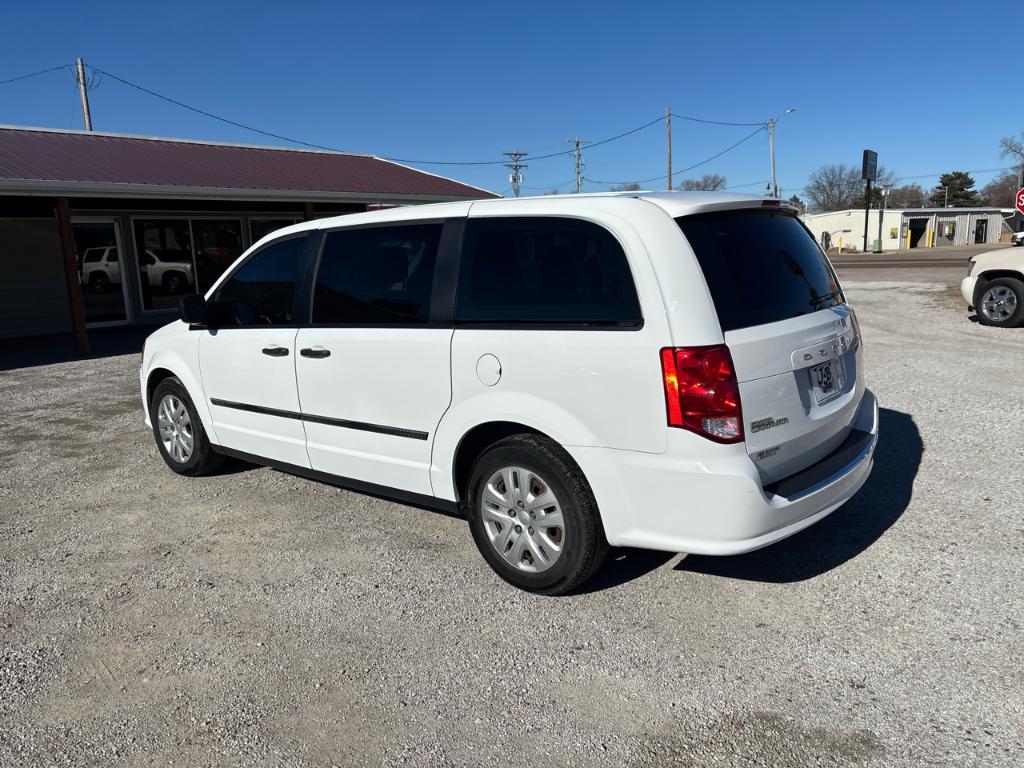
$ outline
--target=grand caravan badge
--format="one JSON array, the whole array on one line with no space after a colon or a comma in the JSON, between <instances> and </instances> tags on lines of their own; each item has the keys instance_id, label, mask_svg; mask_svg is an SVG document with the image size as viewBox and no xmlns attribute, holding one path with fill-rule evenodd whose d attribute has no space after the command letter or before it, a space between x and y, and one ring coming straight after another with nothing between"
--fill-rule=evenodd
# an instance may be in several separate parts
<instances>
[{"instance_id":1,"label":"grand caravan badge","mask_svg":"<svg viewBox=\"0 0 1024 768\"><path fill-rule=\"evenodd\" d=\"M787 424L789 421L788 417L784 417L777 419L770 417L766 417L750 423L750 431L754 433L762 431Z\"/></svg>"}]
</instances>

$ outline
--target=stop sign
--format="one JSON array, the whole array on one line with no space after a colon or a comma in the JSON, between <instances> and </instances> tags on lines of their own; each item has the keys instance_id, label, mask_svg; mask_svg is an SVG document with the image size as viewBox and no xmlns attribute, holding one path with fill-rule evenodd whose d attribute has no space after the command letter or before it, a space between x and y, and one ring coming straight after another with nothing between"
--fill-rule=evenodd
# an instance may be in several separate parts
<instances>
[{"instance_id":1,"label":"stop sign","mask_svg":"<svg viewBox=\"0 0 1024 768\"><path fill-rule=\"evenodd\" d=\"M1024 214L1024 188L1021 188L1018 192L1015 199L1015 203L1017 210Z\"/></svg>"}]
</instances>

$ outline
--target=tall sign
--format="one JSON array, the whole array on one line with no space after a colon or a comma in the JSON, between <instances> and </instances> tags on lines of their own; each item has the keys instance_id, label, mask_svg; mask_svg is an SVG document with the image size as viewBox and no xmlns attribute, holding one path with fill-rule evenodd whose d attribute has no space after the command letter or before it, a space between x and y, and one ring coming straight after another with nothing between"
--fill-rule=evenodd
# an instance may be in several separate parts
<instances>
[{"instance_id":1,"label":"tall sign","mask_svg":"<svg viewBox=\"0 0 1024 768\"><path fill-rule=\"evenodd\" d=\"M863 252L867 253L868 235L868 213L870 209L870 202L871 182L877 180L877 162L878 156L876 151L865 149L863 152L862 169L862 179L866 182L865 193L865 215L863 245Z\"/></svg>"},{"instance_id":2,"label":"tall sign","mask_svg":"<svg viewBox=\"0 0 1024 768\"><path fill-rule=\"evenodd\" d=\"M1017 210L1024 214L1024 188L1021 188L1018 192L1015 199L1015 206Z\"/></svg>"}]
</instances>

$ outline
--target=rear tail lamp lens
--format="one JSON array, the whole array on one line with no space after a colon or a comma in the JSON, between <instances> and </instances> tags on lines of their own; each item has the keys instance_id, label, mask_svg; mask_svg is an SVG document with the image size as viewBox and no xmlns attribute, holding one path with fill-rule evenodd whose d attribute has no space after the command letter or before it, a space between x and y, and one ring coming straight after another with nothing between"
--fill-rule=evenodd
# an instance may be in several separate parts
<instances>
[{"instance_id":1,"label":"rear tail lamp lens","mask_svg":"<svg viewBox=\"0 0 1024 768\"><path fill-rule=\"evenodd\" d=\"M660 350L668 420L670 426L686 429L717 442L732 443L743 441L742 417L738 382L730 353L726 345L665 348Z\"/></svg>"}]
</instances>

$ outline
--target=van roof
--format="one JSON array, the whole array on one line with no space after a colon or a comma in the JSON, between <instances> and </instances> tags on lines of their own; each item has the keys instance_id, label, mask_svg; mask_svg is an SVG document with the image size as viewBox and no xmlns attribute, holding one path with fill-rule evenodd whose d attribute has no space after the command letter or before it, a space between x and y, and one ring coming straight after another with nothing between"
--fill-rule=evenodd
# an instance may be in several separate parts
<instances>
[{"instance_id":1,"label":"van roof","mask_svg":"<svg viewBox=\"0 0 1024 768\"><path fill-rule=\"evenodd\" d=\"M792 209L789 204L778 199L720 191L702 192L690 192L622 191L540 196L532 196L406 206L320 219L295 225L286 229L292 231L341 225L380 222L465 216L471 208L478 210L496 205L505 206L518 203L535 205L542 201L550 203L553 208L560 208L574 200L619 198L643 200L657 206L674 218L701 212L768 206Z\"/></svg>"}]
</instances>

